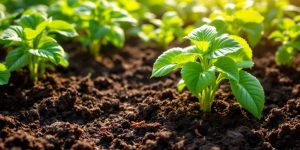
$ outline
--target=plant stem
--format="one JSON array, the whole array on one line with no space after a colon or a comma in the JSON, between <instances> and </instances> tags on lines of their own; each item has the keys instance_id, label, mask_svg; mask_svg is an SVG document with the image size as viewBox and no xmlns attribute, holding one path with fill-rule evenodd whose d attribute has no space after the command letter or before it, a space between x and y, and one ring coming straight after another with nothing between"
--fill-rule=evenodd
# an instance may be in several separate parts
<instances>
[{"instance_id":1,"label":"plant stem","mask_svg":"<svg viewBox=\"0 0 300 150\"><path fill-rule=\"evenodd\" d=\"M99 56L99 52L101 47L101 41L95 40L91 40L93 41L89 44L89 48L91 55L93 55L95 57Z\"/></svg>"},{"instance_id":2,"label":"plant stem","mask_svg":"<svg viewBox=\"0 0 300 150\"><path fill-rule=\"evenodd\" d=\"M203 90L201 94L198 98L200 103L200 109L204 112L210 112L211 110L212 105L216 95L216 90L218 89L219 85L224 78L225 80L225 76L223 74L219 74L214 85L210 86L209 86L205 89Z\"/></svg>"},{"instance_id":3,"label":"plant stem","mask_svg":"<svg viewBox=\"0 0 300 150\"><path fill-rule=\"evenodd\" d=\"M37 57L33 56L31 58L31 63L30 61L29 68L30 76L31 80L35 81L34 82L38 81L38 76L39 72L38 74L39 68L39 59Z\"/></svg>"}]
</instances>

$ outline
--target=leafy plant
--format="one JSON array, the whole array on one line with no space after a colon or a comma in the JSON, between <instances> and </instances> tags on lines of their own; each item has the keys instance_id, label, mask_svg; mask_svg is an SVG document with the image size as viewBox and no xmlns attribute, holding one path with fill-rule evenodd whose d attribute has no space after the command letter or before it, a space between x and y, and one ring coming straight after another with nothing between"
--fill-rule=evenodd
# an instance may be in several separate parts
<instances>
[{"instance_id":1,"label":"leafy plant","mask_svg":"<svg viewBox=\"0 0 300 150\"><path fill-rule=\"evenodd\" d=\"M186 36L193 44L192 46L184 48L173 48L168 50L158 57L153 66L152 77L159 77L164 76L177 69L181 69L182 80L178 83L178 89L181 90L186 86L191 92L195 96L199 99L201 109L205 112L211 111L211 107L220 83L226 79L229 81L233 94L241 105L244 108L257 118L260 119L264 104L264 92L262 87L258 80L255 77L243 70L245 68L250 68L253 66L252 57L252 50L244 39L240 37L232 35L218 33L215 27L207 25L204 25L194 30Z\"/></svg>"},{"instance_id":2,"label":"leafy plant","mask_svg":"<svg viewBox=\"0 0 300 150\"><path fill-rule=\"evenodd\" d=\"M129 15L127 11L117 6L115 2L103 0L99 0L97 1L86 1L76 8L76 12L81 18L78 26L81 32L80 33L81 42L89 47L89 50L92 55L95 56L99 55L99 53L101 46L110 43L117 47L123 47L125 40L125 34L122 26L134 25L137 21Z\"/></svg>"},{"instance_id":3,"label":"leafy plant","mask_svg":"<svg viewBox=\"0 0 300 150\"><path fill-rule=\"evenodd\" d=\"M10 77L10 73L7 68L4 64L0 63L0 85L4 85L8 83Z\"/></svg>"},{"instance_id":4,"label":"leafy plant","mask_svg":"<svg viewBox=\"0 0 300 150\"><path fill-rule=\"evenodd\" d=\"M142 28L142 32L139 33L139 35L144 41L148 42L152 40L153 40L158 43L160 47L165 47L172 41L177 37L177 38L181 38L182 37L184 33L182 28L183 24L183 22L181 18L179 17L178 16L176 12L171 11L164 14L161 20L157 19L152 19L151 21L154 25L150 24L146 24L142 25L141 30ZM158 28L154 28L156 27L154 26L155 24Z\"/></svg>"},{"instance_id":5,"label":"leafy plant","mask_svg":"<svg viewBox=\"0 0 300 150\"><path fill-rule=\"evenodd\" d=\"M276 52L275 59L276 63L279 65L284 65L291 66L296 53L300 51L300 16L298 16L292 19L288 18L284 18L279 20L276 22L277 26L277 30L276 30L270 34L269 38L281 43L281 45Z\"/></svg>"},{"instance_id":6,"label":"leafy plant","mask_svg":"<svg viewBox=\"0 0 300 150\"><path fill-rule=\"evenodd\" d=\"M245 34L250 44L250 45L255 46L260 40L262 36L264 27L263 28L263 23L264 17L258 12L243 5L237 5L229 3L224 6L225 7L223 11L216 11L212 13L209 17L209 20L208 18L204 19L204 23L205 22L216 27L219 33L220 32L225 33L229 33L235 35L241 36Z\"/></svg>"},{"instance_id":7,"label":"leafy plant","mask_svg":"<svg viewBox=\"0 0 300 150\"><path fill-rule=\"evenodd\" d=\"M63 49L56 40L52 36L56 33L68 37L73 37L77 35L75 30L72 25L64 21L60 20L53 20L41 15L41 14L31 10L27 10L17 22L18 25L12 25L1 34L0 40L4 42L6 47L14 47L14 49L7 54L4 64L7 66L8 71L11 72L19 69L24 67L28 67L30 74L30 78L35 81L44 74L48 61L56 65L68 66L67 55Z\"/></svg>"}]
</instances>

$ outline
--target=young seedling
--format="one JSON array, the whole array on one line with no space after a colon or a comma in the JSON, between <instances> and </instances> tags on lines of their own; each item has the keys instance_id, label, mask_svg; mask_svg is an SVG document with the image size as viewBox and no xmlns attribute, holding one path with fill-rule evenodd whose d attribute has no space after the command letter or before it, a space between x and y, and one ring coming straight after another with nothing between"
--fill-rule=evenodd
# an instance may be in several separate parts
<instances>
[{"instance_id":1,"label":"young seedling","mask_svg":"<svg viewBox=\"0 0 300 150\"><path fill-rule=\"evenodd\" d=\"M154 41L159 44L160 47L164 48L171 42L176 38L180 38L182 37L184 33L182 28L183 24L183 23L182 19L178 16L176 12L170 11L171 12L167 12L163 15L162 20L156 19L152 19L151 21L159 28L155 28L155 26L151 24L146 24L142 25L142 32L139 33L139 35L144 41L148 42L153 40Z\"/></svg>"},{"instance_id":2,"label":"young seedling","mask_svg":"<svg viewBox=\"0 0 300 150\"><path fill-rule=\"evenodd\" d=\"M247 9L243 7L232 4L226 4L224 10L220 12L215 12L210 15L209 20L208 18L204 19L204 23L205 22L216 27L219 33L220 32L225 33L229 33L235 35L241 36L245 34L251 46L255 46L260 40L262 36L264 27L263 28L263 23L264 17L258 12L249 8Z\"/></svg>"},{"instance_id":3,"label":"young seedling","mask_svg":"<svg viewBox=\"0 0 300 150\"><path fill-rule=\"evenodd\" d=\"M77 35L75 30L72 25L68 23L61 20L52 20L51 18L47 18L36 12L31 10L24 12L23 16L17 21L17 25L13 25L4 31L0 36L0 40L6 44L3 44L7 47L13 47L14 49L7 54L4 64L6 65L9 72L15 71L19 69L24 67L28 67L30 74L30 78L35 81L44 74L46 67L47 63L50 62L56 65L68 66L68 62L66 58L66 53L56 40L52 37L53 33L57 33L67 37L73 37Z\"/></svg>"},{"instance_id":4,"label":"young seedling","mask_svg":"<svg viewBox=\"0 0 300 150\"><path fill-rule=\"evenodd\" d=\"M0 63L0 85L4 85L8 83L10 77L10 73L7 68L4 64Z\"/></svg>"},{"instance_id":5,"label":"young seedling","mask_svg":"<svg viewBox=\"0 0 300 150\"><path fill-rule=\"evenodd\" d=\"M241 105L244 108L257 118L261 117L264 104L264 91L259 81L255 77L243 70L245 68L250 68L253 66L252 57L252 51L251 49L245 40L237 36L231 36L227 34L219 34L214 26L204 25L194 30L186 36L193 44L192 46L185 48L173 48L168 50L158 57L154 64L153 68L152 77L159 77L164 76L177 69L181 69L182 80L178 83L178 89L181 90L186 86L190 90L193 95L199 99L201 109L205 112L210 112L219 84L224 80L228 80L230 84L233 94Z\"/></svg>"},{"instance_id":6,"label":"young seedling","mask_svg":"<svg viewBox=\"0 0 300 150\"><path fill-rule=\"evenodd\" d=\"M292 66L293 62L294 59L297 52L300 52L300 16L298 16L293 19L285 18L284 18L276 22L277 26L277 30L276 30L270 34L269 38L281 43L281 45L276 52L275 58L275 62L279 65L283 65Z\"/></svg>"}]
</instances>

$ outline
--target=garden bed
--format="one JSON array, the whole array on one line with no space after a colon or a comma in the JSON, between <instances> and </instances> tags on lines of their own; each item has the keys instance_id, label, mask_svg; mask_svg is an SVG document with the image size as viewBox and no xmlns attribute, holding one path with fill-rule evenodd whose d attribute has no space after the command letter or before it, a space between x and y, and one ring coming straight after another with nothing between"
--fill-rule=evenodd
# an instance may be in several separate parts
<instances>
[{"instance_id":1,"label":"garden bed","mask_svg":"<svg viewBox=\"0 0 300 150\"><path fill-rule=\"evenodd\" d=\"M245 149L300 149L300 71L296 69L276 66L274 62L274 52L276 47L264 47L260 46L254 49L254 57L255 67L249 71L260 80L265 90L266 100L262 119L258 120L239 106L231 92L228 84L222 84L218 91L211 113L200 112L198 100L187 91L181 93L176 90L176 85L180 78L178 74L174 73L167 77L150 79L153 63L159 54L154 46L141 46L137 43L127 43L123 51L117 53L104 51L105 58L95 60L77 48L78 44L66 44L65 48L70 54L70 67L66 69L59 68L57 72L50 72L46 74L44 79L34 85L27 83L26 71L13 74L10 84L0 87L0 149L19 147L23 149L92 149L96 148L103 149L152 149ZM299 56L297 60L299 65Z\"/></svg>"}]
</instances>

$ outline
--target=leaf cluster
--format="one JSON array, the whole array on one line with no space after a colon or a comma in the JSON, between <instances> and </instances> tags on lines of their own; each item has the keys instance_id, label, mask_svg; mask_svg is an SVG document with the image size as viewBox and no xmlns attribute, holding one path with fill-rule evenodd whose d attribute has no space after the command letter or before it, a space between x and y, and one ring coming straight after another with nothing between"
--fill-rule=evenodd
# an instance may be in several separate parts
<instances>
[{"instance_id":1,"label":"leaf cluster","mask_svg":"<svg viewBox=\"0 0 300 150\"><path fill-rule=\"evenodd\" d=\"M276 52L275 56L275 60L278 65L284 65L291 66L295 57L296 53L300 51L300 16L296 16L296 17L292 19L288 18L283 18L276 21L277 29L270 34L269 38L281 43L281 45Z\"/></svg>"},{"instance_id":2,"label":"leaf cluster","mask_svg":"<svg viewBox=\"0 0 300 150\"><path fill-rule=\"evenodd\" d=\"M154 41L159 44L160 47L165 47L176 38L180 38L183 37L184 33L183 28L183 20L178 16L176 12L172 11L168 12L167 12L163 15L161 20L157 19L155 19L149 20L153 23L151 24L143 24L141 28L141 33L140 31L139 35L143 40L147 42Z\"/></svg>"},{"instance_id":3,"label":"leaf cluster","mask_svg":"<svg viewBox=\"0 0 300 150\"><path fill-rule=\"evenodd\" d=\"M68 62L66 58L66 53L56 40L53 38L55 34L59 34L68 37L72 37L77 36L77 33L72 25L64 21L60 20L53 20L44 16L37 12L32 10L29 10L24 12L20 19L17 20L17 25L13 25L8 28L0 35L0 39L3 44L7 47L13 47L14 49L9 52L5 59L4 65L7 67L7 71L12 72L24 67L28 67L29 69L31 79L36 81L40 77L42 76L45 70L47 63L50 62L56 65L68 66Z\"/></svg>"},{"instance_id":4,"label":"leaf cluster","mask_svg":"<svg viewBox=\"0 0 300 150\"><path fill-rule=\"evenodd\" d=\"M182 90L186 86L191 93L199 99L200 104L202 111L210 111L212 103L215 97L215 93L220 83L225 79L229 81L233 93L242 107L249 111L253 115L260 119L264 103L264 93L261 85L255 77L243 70L245 68L250 68L253 66L252 57L252 50L244 39L240 37L221 33L217 31L215 27L207 25L204 25L196 29L186 36L194 45L184 48L173 48L168 50L158 57L153 66L152 77L159 77L164 76L177 69L181 69L182 80L178 83L178 89Z\"/></svg>"},{"instance_id":5,"label":"leaf cluster","mask_svg":"<svg viewBox=\"0 0 300 150\"><path fill-rule=\"evenodd\" d=\"M99 0L92 0L88 1L84 0L82 1L60 1L55 4L50 8L49 13L59 18L63 18L68 17L72 19L68 21L75 23L80 35L80 40L84 46L88 46L89 50L92 55L96 56L98 55L102 45L106 45L110 43L117 47L122 47L125 41L125 37L124 28L127 26L136 24L136 21L126 10L119 7L117 3L113 1Z\"/></svg>"},{"instance_id":6,"label":"leaf cluster","mask_svg":"<svg viewBox=\"0 0 300 150\"><path fill-rule=\"evenodd\" d=\"M264 27L263 25L264 17L257 11L248 7L246 4L242 3L235 4L229 3L227 3L222 10L218 11L216 11L210 14L209 18L207 18L203 19L203 22L214 26L217 28L218 32L225 33L229 33L235 35L242 36L245 34L251 46L255 46L260 40L263 34Z\"/></svg>"}]
</instances>

